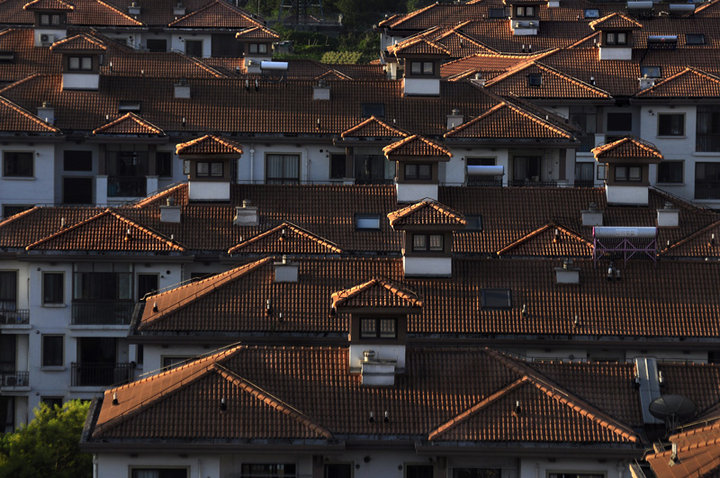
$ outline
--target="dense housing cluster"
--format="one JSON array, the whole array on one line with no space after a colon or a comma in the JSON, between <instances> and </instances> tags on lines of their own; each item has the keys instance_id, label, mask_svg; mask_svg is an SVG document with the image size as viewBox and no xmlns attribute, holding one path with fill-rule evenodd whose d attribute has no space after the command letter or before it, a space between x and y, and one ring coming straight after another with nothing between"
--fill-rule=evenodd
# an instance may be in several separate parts
<instances>
[{"instance_id":1,"label":"dense housing cluster","mask_svg":"<svg viewBox=\"0 0 720 478\"><path fill-rule=\"evenodd\" d=\"M720 405L720 300L717 285L720 242L720 125L719 0L704 3L598 2L579 0L485 0L440 4L386 18L377 25L382 47L377 64L328 65L306 60L279 61L274 55L287 46L263 20L224 0L4 0L0 10L0 207L0 423L7 432L28 421L38 402L60 403L71 398L95 399L81 445L95 455L95 476L143 478L237 477L590 478L717 476Z\"/></svg>"}]
</instances>

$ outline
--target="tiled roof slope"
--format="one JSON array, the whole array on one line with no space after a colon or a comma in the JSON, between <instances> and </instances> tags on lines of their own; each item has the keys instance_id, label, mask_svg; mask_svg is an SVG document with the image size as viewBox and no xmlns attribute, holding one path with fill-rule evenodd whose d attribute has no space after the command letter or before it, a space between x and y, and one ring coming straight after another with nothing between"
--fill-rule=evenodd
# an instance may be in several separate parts
<instances>
[{"instance_id":1,"label":"tiled roof slope","mask_svg":"<svg viewBox=\"0 0 720 478\"><path fill-rule=\"evenodd\" d=\"M50 50L56 52L104 52L107 48L103 43L89 35L83 33L63 39L54 43L50 46Z\"/></svg>"},{"instance_id":2,"label":"tiled roof slope","mask_svg":"<svg viewBox=\"0 0 720 478\"><path fill-rule=\"evenodd\" d=\"M138 135L164 135L163 131L131 112L124 115L113 120L92 131L94 135L103 134Z\"/></svg>"},{"instance_id":3,"label":"tiled roof slope","mask_svg":"<svg viewBox=\"0 0 720 478\"><path fill-rule=\"evenodd\" d=\"M684 70L676 74L664 79L648 89L639 92L636 96L644 98L666 98L670 97L693 98L720 97L720 78L714 75L709 74L695 68L688 67Z\"/></svg>"},{"instance_id":4,"label":"tiled roof slope","mask_svg":"<svg viewBox=\"0 0 720 478\"><path fill-rule=\"evenodd\" d=\"M404 137L408 136L407 134L391 126L374 116L371 116L341 133L341 138L358 138L362 139L370 137L371 138L381 138Z\"/></svg>"},{"instance_id":5,"label":"tiled roof slope","mask_svg":"<svg viewBox=\"0 0 720 478\"><path fill-rule=\"evenodd\" d=\"M0 222L0 247L15 248L23 248L65 228L75 225L101 213L104 209L85 207L64 207L35 207L12 216Z\"/></svg>"},{"instance_id":6,"label":"tiled roof slope","mask_svg":"<svg viewBox=\"0 0 720 478\"><path fill-rule=\"evenodd\" d=\"M611 97L609 93L577 78L572 77L554 68L535 62L524 64L517 68L497 76L486 82L485 86L495 93L504 96L514 94L521 97L538 98L591 99L606 100ZM528 75L540 75L540 84L536 86L530 84Z\"/></svg>"},{"instance_id":7,"label":"tiled roof slope","mask_svg":"<svg viewBox=\"0 0 720 478\"><path fill-rule=\"evenodd\" d=\"M256 20L248 13L222 0L214 0L206 5L180 18L169 23L168 26L176 28L211 28L215 29L220 28L241 29L257 27L263 27L262 23Z\"/></svg>"},{"instance_id":8,"label":"tiled roof slope","mask_svg":"<svg viewBox=\"0 0 720 478\"><path fill-rule=\"evenodd\" d=\"M539 255L560 257L564 256L573 257L588 257L592 255L593 246L591 242L584 239L577 234L563 227L551 224L547 224L520 239L497 251L497 255L528 256L535 256Z\"/></svg>"},{"instance_id":9,"label":"tiled roof slope","mask_svg":"<svg viewBox=\"0 0 720 478\"><path fill-rule=\"evenodd\" d=\"M176 144L176 155L182 155L211 154L223 154L242 155L242 150L240 145L233 141L213 135L206 135L183 143Z\"/></svg>"},{"instance_id":10,"label":"tiled roof slope","mask_svg":"<svg viewBox=\"0 0 720 478\"><path fill-rule=\"evenodd\" d=\"M406 226L438 226L442 227L447 226L454 229L461 229L468 223L462 214L444 205L432 200L427 199L392 212L387 215L390 224L393 229L401 229Z\"/></svg>"},{"instance_id":11,"label":"tiled roof slope","mask_svg":"<svg viewBox=\"0 0 720 478\"><path fill-rule=\"evenodd\" d=\"M663 158L662 154L656 146L642 139L631 137L625 137L618 140L594 148L591 150L597 162L605 162L642 161L650 163L660 162Z\"/></svg>"},{"instance_id":12,"label":"tiled roof slope","mask_svg":"<svg viewBox=\"0 0 720 478\"><path fill-rule=\"evenodd\" d=\"M7 99L0 97L0 132L7 132L29 134L61 134L60 130L52 125L47 123L37 116L22 108Z\"/></svg>"},{"instance_id":13,"label":"tiled roof slope","mask_svg":"<svg viewBox=\"0 0 720 478\"><path fill-rule=\"evenodd\" d=\"M67 18L70 25L100 26L116 26L120 27L133 26L142 26L142 22L136 20L111 4L101 0L72 0L73 10L68 12ZM29 0L7 0L0 4L0 23L19 24L34 24L34 13L29 9L22 9Z\"/></svg>"},{"instance_id":14,"label":"tiled roof slope","mask_svg":"<svg viewBox=\"0 0 720 478\"><path fill-rule=\"evenodd\" d=\"M239 32L235 35L236 39L245 40L276 40L280 39L280 35L273 31L267 28L260 26L256 26Z\"/></svg>"},{"instance_id":15,"label":"tiled roof slope","mask_svg":"<svg viewBox=\"0 0 720 478\"><path fill-rule=\"evenodd\" d=\"M61 0L32 0L24 5L23 9L27 10L36 11L70 11L74 10L74 6L72 4L65 2Z\"/></svg>"},{"instance_id":16,"label":"tiled roof slope","mask_svg":"<svg viewBox=\"0 0 720 478\"><path fill-rule=\"evenodd\" d=\"M400 160L407 159L418 160L430 158L442 161L447 161L453 156L450 151L434 141L428 139L418 135L410 135L391 144L384 147L382 151L389 160Z\"/></svg>"},{"instance_id":17,"label":"tiled roof slope","mask_svg":"<svg viewBox=\"0 0 720 478\"><path fill-rule=\"evenodd\" d=\"M624 30L642 29L642 24L618 12L614 12L604 17L590 22L589 25L593 30L613 30L617 29Z\"/></svg>"},{"instance_id":18,"label":"tiled roof slope","mask_svg":"<svg viewBox=\"0 0 720 478\"><path fill-rule=\"evenodd\" d=\"M62 229L56 233L39 240L26 246L26 250L67 251L118 251L154 253L181 252L185 249L172 241L110 210L106 210L77 224Z\"/></svg>"},{"instance_id":19,"label":"tiled roof slope","mask_svg":"<svg viewBox=\"0 0 720 478\"><path fill-rule=\"evenodd\" d=\"M34 33L32 29L19 29L9 28L0 32L0 51L13 52L14 58L12 62L0 63L0 81L4 83L16 81L38 73L47 74L60 72L62 67L61 63L62 55L52 54L48 48L34 48L33 43L33 37Z\"/></svg>"},{"instance_id":20,"label":"tiled roof slope","mask_svg":"<svg viewBox=\"0 0 720 478\"><path fill-rule=\"evenodd\" d=\"M679 257L712 257L717 255L720 250L720 222L715 222L701 229L670 246L665 247L662 252L663 255Z\"/></svg>"},{"instance_id":21,"label":"tiled roof slope","mask_svg":"<svg viewBox=\"0 0 720 478\"><path fill-rule=\"evenodd\" d=\"M100 68L101 75L106 76L140 77L147 78L173 78L177 79L196 78L223 78L227 75L207 64L204 59L193 58L179 52L157 52L119 51L115 45L110 45L106 60Z\"/></svg>"},{"instance_id":22,"label":"tiled roof slope","mask_svg":"<svg viewBox=\"0 0 720 478\"><path fill-rule=\"evenodd\" d=\"M227 250L230 255L239 253L252 254L339 254L344 251L331 242L291 223L285 222L266 231L251 237Z\"/></svg>"},{"instance_id":23,"label":"tiled roof slope","mask_svg":"<svg viewBox=\"0 0 720 478\"><path fill-rule=\"evenodd\" d=\"M339 347L257 347L241 346L147 379L106 391L89 441L120 440L139 443L148 438L163 438L172 446L189 443L190 429L196 433L193 443L211 443L220 438L242 440L267 439L283 440L308 437L346 439L371 435L381 437L410 437L425 442L432 431L477 405L525 380L533 383L506 393L523 399L526 416L513 416L514 406L492 406L476 410L471 421L463 425L468 432L458 436L469 441L514 443L533 442L538 446L550 446L554 443L623 446L632 448L637 436L626 428L642 424L642 417L635 405L639 401L625 364L601 364L608 377L614 377L610 388L628 401L610 402L611 408L600 409L596 403L605 398L606 390L583 386L593 379L569 364L548 364L549 369L567 371L563 380L550 384L535 371L530 378L492 353L478 348L442 348L408 349L405 374L397 375L393 387L363 387L359 374L351 375L347 369L347 349ZM611 419L629 409L634 411L629 423L619 423ZM379 417L386 410L390 421L366 419L373 413ZM231 384L253 384L242 393L233 389ZM263 397L264 407L246 396ZM193 423L203 423L203 430L192 429ZM438 435L433 441L441 443L447 439ZM226 398L224 412L220 408L221 398ZM572 395L565 390L569 386L576 388ZM117 397L118 405L112 405L112 397Z\"/></svg>"},{"instance_id":24,"label":"tiled roof slope","mask_svg":"<svg viewBox=\"0 0 720 478\"><path fill-rule=\"evenodd\" d=\"M684 478L688 477L707 478L714 478L720 475L720 420L715 419L712 423L697 426L670 436L670 442L677 444L677 456L673 460L671 448L648 455L645 458L657 478Z\"/></svg>"},{"instance_id":25,"label":"tiled roof slope","mask_svg":"<svg viewBox=\"0 0 720 478\"><path fill-rule=\"evenodd\" d=\"M580 285L557 285L554 268L561 265L559 260L534 259L530 260L472 259L453 260L453 277L446 280L403 277L402 259L326 259L294 259L299 269L299 281L291 283L275 283L271 262L260 263L233 281L214 288L212 294L195 298L194 289L179 289L157 297L173 297L167 301L184 306L163 314L163 321L149 320L155 299L148 297L138 332L141 336L188 335L202 334L232 341L256 333L330 335L341 337L348 333L347 316L330 317L329 311L333 292L352 288L375 276L400 283L423 299L423 310L409 315L409 333L418 337L435 334L440 337L461 341L470 334L548 335L624 337L684 337L711 338L720 333L720 326L716 319L720 309L719 299L714 291L716 266L703 262L662 261L654 265L651 261L635 260L615 265L622 270L622 281L608 281L605 276L606 264L596 268L592 261L575 259L574 267L579 269ZM511 307L507 309L482 308L481 299L483 289L509 289L511 296ZM158 302L159 314L168 308ZM271 314L266 309L268 299L271 304Z\"/></svg>"},{"instance_id":26,"label":"tiled roof slope","mask_svg":"<svg viewBox=\"0 0 720 478\"><path fill-rule=\"evenodd\" d=\"M428 39L420 36L397 43L388 47L389 52L397 56L420 56L424 57L445 56L450 55L450 51Z\"/></svg>"},{"instance_id":27,"label":"tiled roof slope","mask_svg":"<svg viewBox=\"0 0 720 478\"><path fill-rule=\"evenodd\" d=\"M403 285L380 277L376 277L368 281L350 288L334 292L331 294L332 306L334 309L341 308L358 308L379 309L418 308L422 307L422 300L419 299L416 293L408 289Z\"/></svg>"}]
</instances>

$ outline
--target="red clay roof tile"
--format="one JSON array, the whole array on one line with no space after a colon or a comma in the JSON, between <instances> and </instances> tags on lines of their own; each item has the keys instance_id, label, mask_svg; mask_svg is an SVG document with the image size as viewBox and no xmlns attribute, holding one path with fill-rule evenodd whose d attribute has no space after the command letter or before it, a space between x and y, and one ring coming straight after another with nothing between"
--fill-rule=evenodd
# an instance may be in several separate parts
<instances>
[{"instance_id":1,"label":"red clay roof tile","mask_svg":"<svg viewBox=\"0 0 720 478\"><path fill-rule=\"evenodd\" d=\"M337 245L307 230L288 222L283 223L254 236L230 248L227 252L230 255L238 253L282 254L339 254L343 252Z\"/></svg>"},{"instance_id":2,"label":"red clay roof tile","mask_svg":"<svg viewBox=\"0 0 720 478\"><path fill-rule=\"evenodd\" d=\"M164 135L163 131L152 124L144 120L132 112L130 112L111 121L92 131L92 135L108 134L135 135Z\"/></svg>"},{"instance_id":3,"label":"red clay roof tile","mask_svg":"<svg viewBox=\"0 0 720 478\"><path fill-rule=\"evenodd\" d=\"M184 143L180 143L176 145L176 155L182 155L209 154L221 154L242 155L243 151L238 143L213 135L206 135Z\"/></svg>"},{"instance_id":4,"label":"red clay roof tile","mask_svg":"<svg viewBox=\"0 0 720 478\"><path fill-rule=\"evenodd\" d=\"M176 28L225 28L240 29L258 27L264 27L261 23L253 18L250 14L222 0L215 0L196 10L187 14L182 17L170 22L168 26Z\"/></svg>"},{"instance_id":5,"label":"red clay roof tile","mask_svg":"<svg viewBox=\"0 0 720 478\"><path fill-rule=\"evenodd\" d=\"M440 56L450 56L450 51L446 48L426 38L421 36L402 41L388 47L388 52L400 57L409 56L421 56L425 57Z\"/></svg>"},{"instance_id":6,"label":"red clay roof tile","mask_svg":"<svg viewBox=\"0 0 720 478\"><path fill-rule=\"evenodd\" d=\"M604 30L628 30L641 29L643 25L625 15L618 12L615 12L593 21L588 24L592 29L597 31Z\"/></svg>"},{"instance_id":7,"label":"red clay roof tile","mask_svg":"<svg viewBox=\"0 0 720 478\"><path fill-rule=\"evenodd\" d=\"M699 98L716 97L720 96L720 78L692 67L688 67L682 71L660 81L651 87L637 93L636 97L651 98L666 97L695 98Z\"/></svg>"},{"instance_id":8,"label":"red clay roof tile","mask_svg":"<svg viewBox=\"0 0 720 478\"><path fill-rule=\"evenodd\" d=\"M424 137L415 134L406 137L386 146L382 150L387 159L400 161L407 160L430 159L430 160L449 161L453 154L447 149L435 142Z\"/></svg>"},{"instance_id":9,"label":"red clay roof tile","mask_svg":"<svg viewBox=\"0 0 720 478\"><path fill-rule=\"evenodd\" d=\"M432 200L427 199L413 204L387 214L388 219L390 224L393 229L401 230L407 226L434 226L449 227L453 229L462 229L467 223L462 213L456 211L445 205Z\"/></svg>"},{"instance_id":10,"label":"red clay roof tile","mask_svg":"<svg viewBox=\"0 0 720 478\"><path fill-rule=\"evenodd\" d=\"M662 154L655 145L639 138L629 137L625 137L607 144L596 147L591 150L594 156L596 161L605 163L635 161L641 161L651 163L659 163L663 158Z\"/></svg>"},{"instance_id":11,"label":"red clay roof tile","mask_svg":"<svg viewBox=\"0 0 720 478\"><path fill-rule=\"evenodd\" d=\"M276 40L280 39L280 35L274 31L268 28L261 26L254 26L256 27L249 28L236 33L235 38L241 40Z\"/></svg>"},{"instance_id":12,"label":"red clay roof tile","mask_svg":"<svg viewBox=\"0 0 720 478\"><path fill-rule=\"evenodd\" d=\"M420 308L423 304L416 294L403 285L380 277L376 277L366 282L357 285L348 289L333 292L331 296L333 309L346 308L377 308L381 309L396 308Z\"/></svg>"},{"instance_id":13,"label":"red clay roof tile","mask_svg":"<svg viewBox=\"0 0 720 478\"><path fill-rule=\"evenodd\" d=\"M40 118L3 97L0 97L0 131L5 132L27 133L56 134L62 133L59 129L44 121Z\"/></svg>"},{"instance_id":14,"label":"red clay roof tile","mask_svg":"<svg viewBox=\"0 0 720 478\"><path fill-rule=\"evenodd\" d=\"M23 7L24 10L37 11L70 11L74 10L74 6L61 0L34 0L25 4Z\"/></svg>"},{"instance_id":15,"label":"red clay roof tile","mask_svg":"<svg viewBox=\"0 0 720 478\"><path fill-rule=\"evenodd\" d=\"M86 34L82 33L77 35L63 39L54 43L50 46L50 50L56 52L104 52L107 48L102 42Z\"/></svg>"},{"instance_id":16,"label":"red clay roof tile","mask_svg":"<svg viewBox=\"0 0 720 478\"><path fill-rule=\"evenodd\" d=\"M341 138L382 138L403 137L407 137L408 134L398 129L391 126L374 116L371 116L341 133Z\"/></svg>"}]
</instances>

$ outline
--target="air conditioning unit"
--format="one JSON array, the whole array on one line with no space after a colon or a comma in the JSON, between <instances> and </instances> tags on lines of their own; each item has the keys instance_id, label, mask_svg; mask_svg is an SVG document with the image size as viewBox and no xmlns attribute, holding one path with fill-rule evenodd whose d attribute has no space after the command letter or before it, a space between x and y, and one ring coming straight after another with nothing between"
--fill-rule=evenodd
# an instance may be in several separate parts
<instances>
[{"instance_id":1,"label":"air conditioning unit","mask_svg":"<svg viewBox=\"0 0 720 478\"><path fill-rule=\"evenodd\" d=\"M40 37L40 41L43 46L47 46L52 45L55 41L55 35L53 34L41 34Z\"/></svg>"}]
</instances>

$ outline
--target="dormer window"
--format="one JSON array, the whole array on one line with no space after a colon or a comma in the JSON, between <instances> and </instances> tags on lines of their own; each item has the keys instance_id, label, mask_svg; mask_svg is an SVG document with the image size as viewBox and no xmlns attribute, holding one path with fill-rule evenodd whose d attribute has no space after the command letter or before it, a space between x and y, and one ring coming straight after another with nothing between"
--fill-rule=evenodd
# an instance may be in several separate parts
<instances>
[{"instance_id":1,"label":"dormer window","mask_svg":"<svg viewBox=\"0 0 720 478\"><path fill-rule=\"evenodd\" d=\"M93 57L91 56L77 55L79 56L68 56L68 71L93 71Z\"/></svg>"},{"instance_id":2,"label":"dormer window","mask_svg":"<svg viewBox=\"0 0 720 478\"><path fill-rule=\"evenodd\" d=\"M360 338L378 338L397 339L397 318L361 318L360 323Z\"/></svg>"},{"instance_id":3,"label":"dormer window","mask_svg":"<svg viewBox=\"0 0 720 478\"><path fill-rule=\"evenodd\" d=\"M515 17L534 17L535 15L535 6L516 6L515 9Z\"/></svg>"},{"instance_id":4,"label":"dormer window","mask_svg":"<svg viewBox=\"0 0 720 478\"><path fill-rule=\"evenodd\" d=\"M406 180L428 180L432 179L432 164L423 164L409 163L404 165L404 176Z\"/></svg>"},{"instance_id":5,"label":"dormer window","mask_svg":"<svg viewBox=\"0 0 720 478\"><path fill-rule=\"evenodd\" d=\"M444 249L444 236L441 234L413 234L413 251L418 252L442 252Z\"/></svg>"},{"instance_id":6,"label":"dormer window","mask_svg":"<svg viewBox=\"0 0 720 478\"><path fill-rule=\"evenodd\" d=\"M641 76L649 78L661 78L661 66L642 66L641 69Z\"/></svg>"},{"instance_id":7,"label":"dormer window","mask_svg":"<svg viewBox=\"0 0 720 478\"><path fill-rule=\"evenodd\" d=\"M605 45L628 45L628 32L605 32Z\"/></svg>"},{"instance_id":8,"label":"dormer window","mask_svg":"<svg viewBox=\"0 0 720 478\"><path fill-rule=\"evenodd\" d=\"M642 171L640 166L623 166L619 165L615 167L615 181L620 182L638 182L642 181Z\"/></svg>"},{"instance_id":9,"label":"dormer window","mask_svg":"<svg viewBox=\"0 0 720 478\"><path fill-rule=\"evenodd\" d=\"M249 53L254 54L267 54L268 50L268 45L265 43L250 43L249 46Z\"/></svg>"},{"instance_id":10,"label":"dormer window","mask_svg":"<svg viewBox=\"0 0 720 478\"><path fill-rule=\"evenodd\" d=\"M434 75L434 62L430 61L411 61L411 73L415 75Z\"/></svg>"},{"instance_id":11,"label":"dormer window","mask_svg":"<svg viewBox=\"0 0 720 478\"><path fill-rule=\"evenodd\" d=\"M224 177L224 162L220 161L214 162L210 162L198 161L196 164L196 177Z\"/></svg>"},{"instance_id":12,"label":"dormer window","mask_svg":"<svg viewBox=\"0 0 720 478\"><path fill-rule=\"evenodd\" d=\"M528 82L528 86L530 87L534 87L536 88L541 86L542 84L542 74L540 73L532 73L527 75Z\"/></svg>"},{"instance_id":13,"label":"dormer window","mask_svg":"<svg viewBox=\"0 0 720 478\"><path fill-rule=\"evenodd\" d=\"M43 26L58 25L64 24L63 23L61 14L55 13L52 14L48 13L39 14L39 24Z\"/></svg>"}]
</instances>

